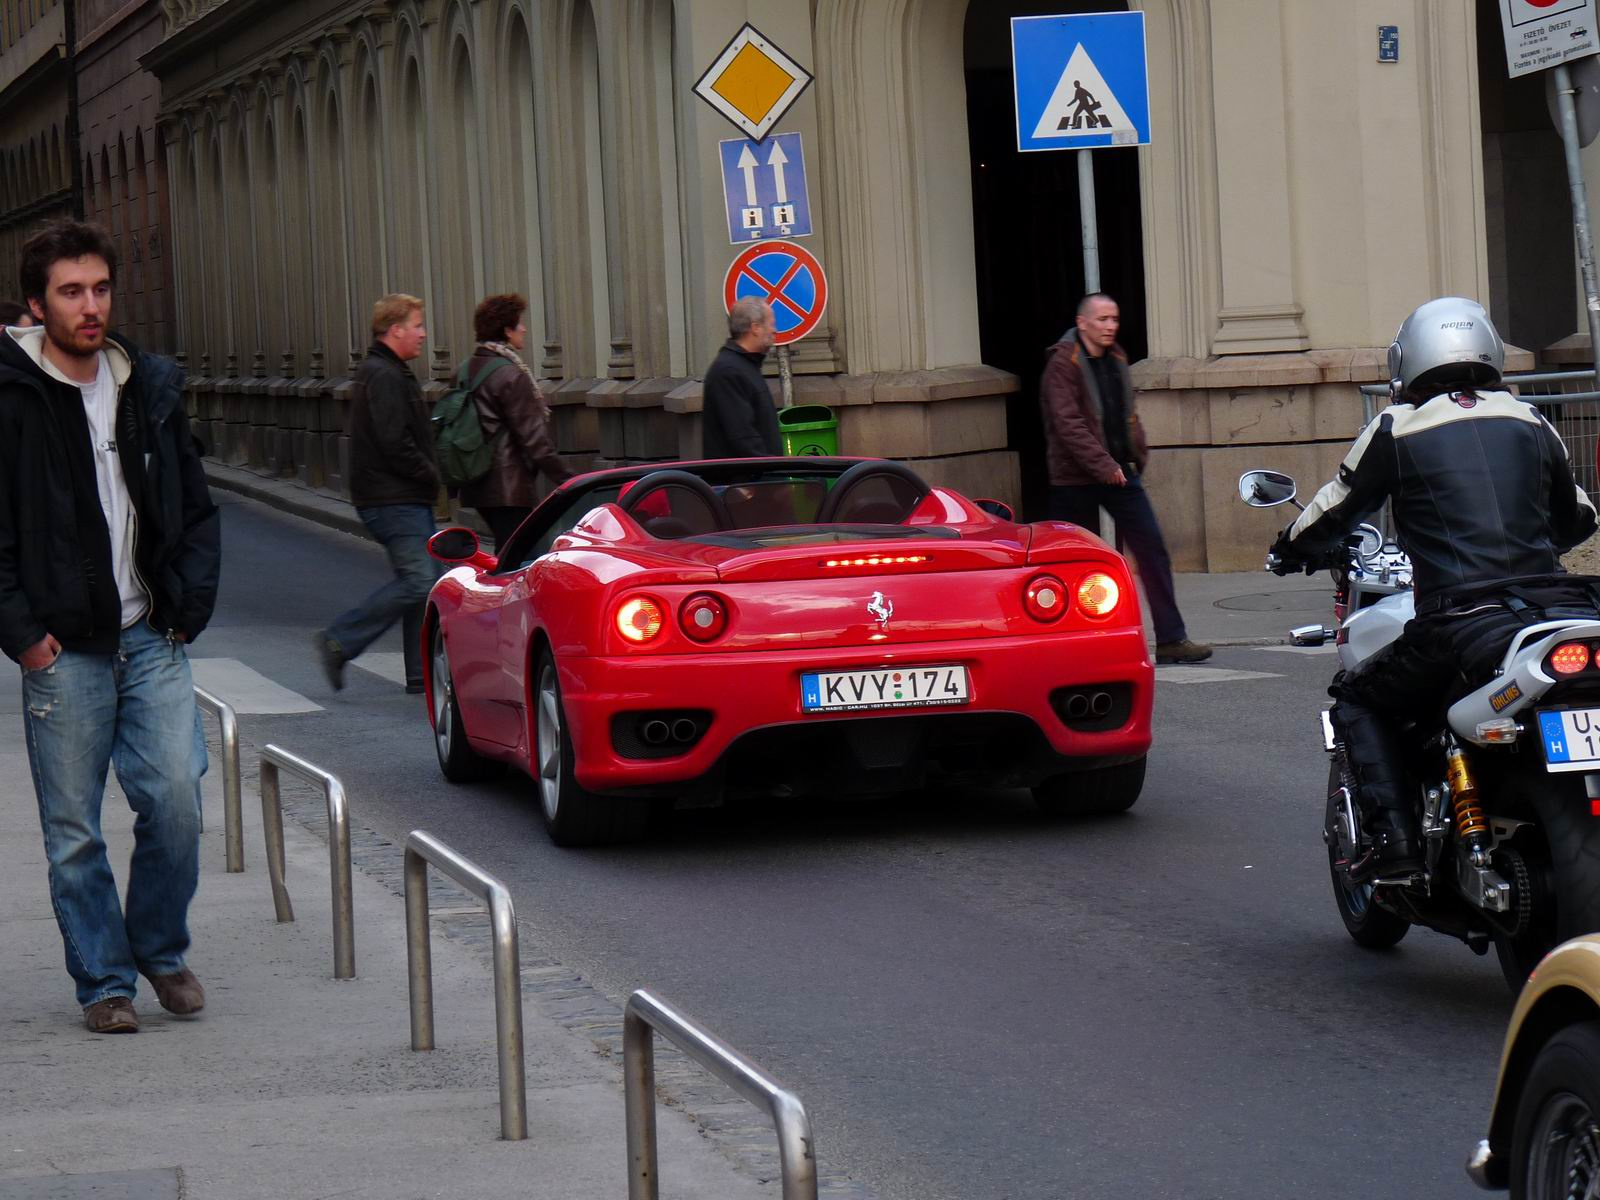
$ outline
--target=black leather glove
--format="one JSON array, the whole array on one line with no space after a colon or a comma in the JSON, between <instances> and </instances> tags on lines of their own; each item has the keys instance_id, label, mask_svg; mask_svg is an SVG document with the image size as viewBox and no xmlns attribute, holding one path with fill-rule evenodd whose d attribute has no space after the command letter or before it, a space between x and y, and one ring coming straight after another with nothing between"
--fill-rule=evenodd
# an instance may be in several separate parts
<instances>
[{"instance_id":1,"label":"black leather glove","mask_svg":"<svg viewBox=\"0 0 1600 1200\"><path fill-rule=\"evenodd\" d=\"M1292 545L1288 536L1290 530L1286 527L1277 537L1268 552L1267 569L1277 576L1285 576L1305 567L1308 574L1314 570Z\"/></svg>"}]
</instances>

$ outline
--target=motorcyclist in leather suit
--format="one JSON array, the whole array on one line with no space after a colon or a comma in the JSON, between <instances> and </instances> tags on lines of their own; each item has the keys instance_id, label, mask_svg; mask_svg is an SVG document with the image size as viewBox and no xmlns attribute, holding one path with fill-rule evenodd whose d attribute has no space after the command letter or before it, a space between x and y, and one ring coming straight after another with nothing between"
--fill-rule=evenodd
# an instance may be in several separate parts
<instances>
[{"instance_id":1,"label":"motorcyclist in leather suit","mask_svg":"<svg viewBox=\"0 0 1600 1200\"><path fill-rule=\"evenodd\" d=\"M1403 322L1388 352L1392 404L1363 429L1337 473L1273 546L1269 563L1279 573L1324 566L1359 522L1388 500L1399 540L1412 560L1416 615L1396 641L1357 669L1338 673L1329 689L1336 702L1330 715L1354 776L1366 837L1351 878L1399 878L1422 868L1415 785L1408 782L1400 733L1406 723L1441 716L1446 705L1491 678L1517 629L1538 619L1600 612L1600 582L1565 575L1558 556L1596 531L1596 511L1575 480L1561 438L1535 407L1499 388L1505 349L1485 310L1472 300L1447 296L1422 305Z\"/></svg>"}]
</instances>

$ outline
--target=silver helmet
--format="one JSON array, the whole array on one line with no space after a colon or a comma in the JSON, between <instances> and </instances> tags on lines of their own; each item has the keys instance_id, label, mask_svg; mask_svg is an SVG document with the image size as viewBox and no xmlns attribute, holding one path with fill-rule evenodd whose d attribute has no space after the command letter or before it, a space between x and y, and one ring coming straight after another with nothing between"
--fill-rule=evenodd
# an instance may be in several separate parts
<instances>
[{"instance_id":1,"label":"silver helmet","mask_svg":"<svg viewBox=\"0 0 1600 1200\"><path fill-rule=\"evenodd\" d=\"M1426 373L1440 367L1459 364L1471 369L1462 373L1471 376L1473 384L1484 385L1500 381L1505 357L1504 343L1480 303L1461 297L1445 297L1432 300L1415 309L1402 323L1388 351L1387 359L1392 396L1397 397Z\"/></svg>"}]
</instances>

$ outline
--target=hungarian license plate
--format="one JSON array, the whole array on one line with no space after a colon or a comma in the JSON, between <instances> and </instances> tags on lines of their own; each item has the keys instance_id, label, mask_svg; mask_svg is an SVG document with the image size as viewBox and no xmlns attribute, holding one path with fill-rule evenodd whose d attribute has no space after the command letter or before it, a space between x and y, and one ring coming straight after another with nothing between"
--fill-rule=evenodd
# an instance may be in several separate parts
<instances>
[{"instance_id":1,"label":"hungarian license plate","mask_svg":"<svg viewBox=\"0 0 1600 1200\"><path fill-rule=\"evenodd\" d=\"M1551 772L1600 770L1600 709L1570 709L1538 712L1538 719L1547 762L1547 770Z\"/></svg>"},{"instance_id":2,"label":"hungarian license plate","mask_svg":"<svg viewBox=\"0 0 1600 1200\"><path fill-rule=\"evenodd\" d=\"M908 707L947 706L966 704L970 699L968 673L963 665L945 665L892 669L802 673L802 708L804 712L859 711Z\"/></svg>"}]
</instances>

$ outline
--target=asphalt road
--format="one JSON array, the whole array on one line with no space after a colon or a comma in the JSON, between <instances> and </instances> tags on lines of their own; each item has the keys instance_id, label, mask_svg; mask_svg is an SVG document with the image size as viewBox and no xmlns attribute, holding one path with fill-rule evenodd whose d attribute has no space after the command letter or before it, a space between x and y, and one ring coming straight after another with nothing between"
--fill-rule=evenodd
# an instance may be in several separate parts
<instances>
[{"instance_id":1,"label":"asphalt road","mask_svg":"<svg viewBox=\"0 0 1600 1200\"><path fill-rule=\"evenodd\" d=\"M848 804L802 802L680 814L665 836L645 846L573 852L549 844L527 779L455 788L439 777L421 699L359 669L341 694L330 693L310 655L310 633L387 574L378 548L218 492L225 511L225 571L220 611L195 656L232 657L326 707L321 713L247 718L248 738L277 741L343 777L358 821L392 840L426 826L511 885L523 925L550 954L615 998L647 985L754 1058L806 1100L823 1164L892 1200L1057 1200L1061 1197L1476 1196L1461 1165L1481 1133L1511 1000L1493 960L1419 930L1393 952L1364 952L1348 940L1335 915L1318 828L1326 770L1315 727L1332 658L1246 648L1222 649L1214 664L1268 677L1158 687L1155 748L1143 797L1129 816L1055 825L1039 820L1023 792L940 794Z\"/></svg>"}]
</instances>

